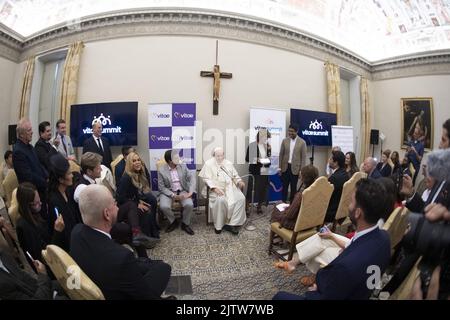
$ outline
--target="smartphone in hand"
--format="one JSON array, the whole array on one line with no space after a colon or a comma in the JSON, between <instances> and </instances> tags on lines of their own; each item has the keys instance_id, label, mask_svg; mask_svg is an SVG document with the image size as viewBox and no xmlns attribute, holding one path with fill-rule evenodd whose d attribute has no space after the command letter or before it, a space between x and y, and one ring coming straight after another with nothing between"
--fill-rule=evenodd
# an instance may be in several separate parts
<instances>
[{"instance_id":1,"label":"smartphone in hand","mask_svg":"<svg viewBox=\"0 0 450 320\"><path fill-rule=\"evenodd\" d=\"M33 257L31 255L27 250L26 252L27 256L29 257L31 261L34 261Z\"/></svg>"}]
</instances>

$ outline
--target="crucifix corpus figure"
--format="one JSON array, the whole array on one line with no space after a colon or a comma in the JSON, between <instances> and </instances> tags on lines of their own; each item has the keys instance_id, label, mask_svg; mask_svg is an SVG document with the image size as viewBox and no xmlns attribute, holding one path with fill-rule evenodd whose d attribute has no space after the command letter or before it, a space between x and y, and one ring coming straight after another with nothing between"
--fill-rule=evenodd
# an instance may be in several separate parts
<instances>
[{"instance_id":1,"label":"crucifix corpus figure","mask_svg":"<svg viewBox=\"0 0 450 320\"><path fill-rule=\"evenodd\" d=\"M214 81L213 88L213 115L218 115L219 98L220 90L220 78L231 79L232 77L232 73L230 73L220 72L220 67L218 64L218 40L216 40L216 63L214 66L213 72L207 71L201 71L200 74L203 77L212 77Z\"/></svg>"}]
</instances>

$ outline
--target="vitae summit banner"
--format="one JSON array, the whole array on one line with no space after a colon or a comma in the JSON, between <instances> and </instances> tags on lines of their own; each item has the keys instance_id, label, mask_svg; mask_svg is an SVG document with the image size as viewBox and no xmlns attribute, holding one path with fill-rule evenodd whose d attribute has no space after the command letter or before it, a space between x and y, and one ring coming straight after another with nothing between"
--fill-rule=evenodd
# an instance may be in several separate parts
<instances>
[{"instance_id":1,"label":"vitae summit banner","mask_svg":"<svg viewBox=\"0 0 450 320\"><path fill-rule=\"evenodd\" d=\"M270 143L272 152L271 157L271 165L268 172L270 182L269 195L269 201L274 201L281 200L282 183L278 174L276 173L279 166L279 153L282 140L286 137L286 112L282 110L263 108L250 108L250 122L249 143L256 141L256 135L260 129L267 129L271 136L269 143Z\"/></svg>"},{"instance_id":2,"label":"vitae summit banner","mask_svg":"<svg viewBox=\"0 0 450 320\"><path fill-rule=\"evenodd\" d=\"M157 168L156 164L163 158L166 150L173 149L180 150L180 157L190 170L195 170L195 153L196 137L195 133L196 107L196 103L166 103L162 104L148 104L148 125L149 145L150 167L150 172L152 180L152 190L158 190L157 181Z\"/></svg>"},{"instance_id":3,"label":"vitae summit banner","mask_svg":"<svg viewBox=\"0 0 450 320\"><path fill-rule=\"evenodd\" d=\"M299 127L298 135L305 140L307 145L324 146L331 146L332 140L331 126L336 125L336 114L332 113L305 110L295 109L290 109L290 115L291 123L297 124Z\"/></svg>"},{"instance_id":4,"label":"vitae summit banner","mask_svg":"<svg viewBox=\"0 0 450 320\"><path fill-rule=\"evenodd\" d=\"M89 138L92 134L92 125L96 122L102 123L102 133L103 137L107 138L111 146L137 145L137 118L138 102L111 102L107 103L99 103L79 104L71 106L71 118L70 134L74 148L82 146L85 139Z\"/></svg>"}]
</instances>

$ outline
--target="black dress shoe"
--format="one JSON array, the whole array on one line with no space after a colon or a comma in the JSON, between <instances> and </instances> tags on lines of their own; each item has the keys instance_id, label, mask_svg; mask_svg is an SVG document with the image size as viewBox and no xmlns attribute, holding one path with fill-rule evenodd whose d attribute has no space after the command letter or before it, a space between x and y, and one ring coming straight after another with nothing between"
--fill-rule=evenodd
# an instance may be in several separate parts
<instances>
[{"instance_id":1,"label":"black dress shoe","mask_svg":"<svg viewBox=\"0 0 450 320\"><path fill-rule=\"evenodd\" d=\"M177 300L177 298L175 296L171 295L165 297L161 297L161 300Z\"/></svg>"},{"instance_id":2,"label":"black dress shoe","mask_svg":"<svg viewBox=\"0 0 450 320\"><path fill-rule=\"evenodd\" d=\"M219 234L223 231L221 230L214 229L216 234Z\"/></svg>"},{"instance_id":3,"label":"black dress shoe","mask_svg":"<svg viewBox=\"0 0 450 320\"><path fill-rule=\"evenodd\" d=\"M224 225L223 228L225 230L230 232L235 235L237 235L239 232L237 228L233 226L228 225Z\"/></svg>"},{"instance_id":4,"label":"black dress shoe","mask_svg":"<svg viewBox=\"0 0 450 320\"><path fill-rule=\"evenodd\" d=\"M166 231L167 233L171 232L177 228L178 226L178 222L177 220L173 220L175 221L173 222L167 227Z\"/></svg>"},{"instance_id":5,"label":"black dress shoe","mask_svg":"<svg viewBox=\"0 0 450 320\"><path fill-rule=\"evenodd\" d=\"M142 246L148 249L151 249L155 247L160 241L160 239L149 237L141 233L139 233L133 237L132 242L133 246L137 247Z\"/></svg>"},{"instance_id":6,"label":"black dress shoe","mask_svg":"<svg viewBox=\"0 0 450 320\"><path fill-rule=\"evenodd\" d=\"M183 223L182 222L181 229L183 230L190 235L194 235L195 234L193 230L187 225Z\"/></svg>"}]
</instances>

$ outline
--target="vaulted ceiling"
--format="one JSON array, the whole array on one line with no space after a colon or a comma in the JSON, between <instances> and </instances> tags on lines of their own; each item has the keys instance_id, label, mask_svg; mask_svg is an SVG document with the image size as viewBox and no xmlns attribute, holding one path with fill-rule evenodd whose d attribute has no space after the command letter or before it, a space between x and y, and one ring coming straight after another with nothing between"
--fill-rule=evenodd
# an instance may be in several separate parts
<instances>
[{"instance_id":1,"label":"vaulted ceiling","mask_svg":"<svg viewBox=\"0 0 450 320\"><path fill-rule=\"evenodd\" d=\"M301 32L344 49L369 62L374 62L414 54L450 51L450 0L164 0L104 0L100 1L84 0L0 0L0 25L6 26L12 35L22 41L29 39L52 28L75 24L100 14L112 14L156 8L175 8L204 9L250 17L297 30Z\"/></svg>"}]
</instances>

